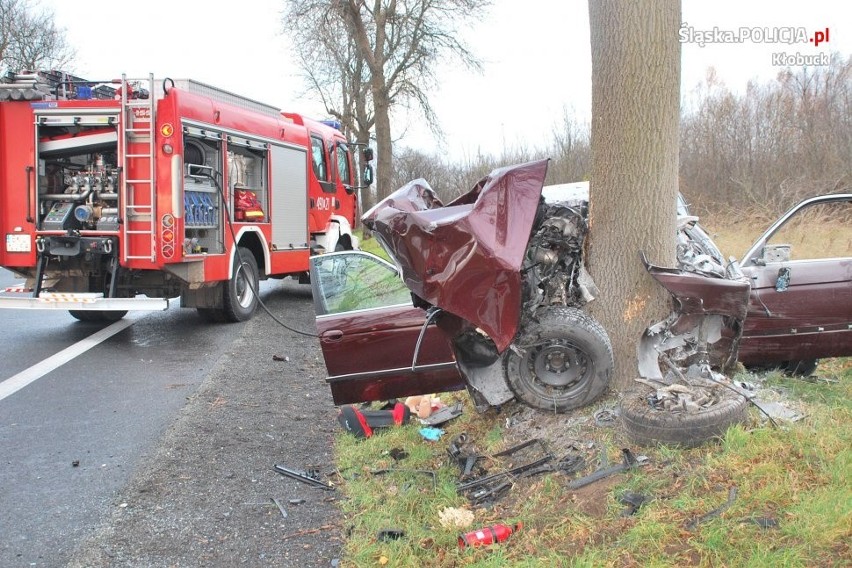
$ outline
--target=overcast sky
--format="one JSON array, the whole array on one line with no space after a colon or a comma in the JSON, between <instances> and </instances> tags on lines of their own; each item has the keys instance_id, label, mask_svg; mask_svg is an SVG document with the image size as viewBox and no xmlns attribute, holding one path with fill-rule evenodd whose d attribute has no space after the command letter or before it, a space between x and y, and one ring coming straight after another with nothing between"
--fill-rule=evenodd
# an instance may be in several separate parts
<instances>
[{"instance_id":1,"label":"overcast sky","mask_svg":"<svg viewBox=\"0 0 852 568\"><path fill-rule=\"evenodd\" d=\"M454 157L497 152L506 144L545 147L565 108L587 120L591 105L591 72L587 0L496 0L487 18L466 32L468 44L485 64L481 76L448 66L441 71L441 88L431 97L447 139L439 146L417 117L395 123L395 134L404 144ZM243 0L239 2L213 2L209 0L150 0L130 3L113 0L40 0L39 5L52 10L78 52L75 74L90 79L107 79L121 76L191 78L289 110L324 119L324 110L311 97L302 95L302 85L290 57L288 43L280 31L280 0ZM838 51L847 56L852 54L852 2L823 0L744 0L683 0L683 21L696 31L713 30L739 32L739 28L804 28L809 36L829 28L829 41L821 45L747 42L736 44L682 44L682 94L686 97L703 78L711 65L731 89L742 90L749 79L771 80L781 68L772 64L773 53L810 55Z\"/></svg>"}]
</instances>

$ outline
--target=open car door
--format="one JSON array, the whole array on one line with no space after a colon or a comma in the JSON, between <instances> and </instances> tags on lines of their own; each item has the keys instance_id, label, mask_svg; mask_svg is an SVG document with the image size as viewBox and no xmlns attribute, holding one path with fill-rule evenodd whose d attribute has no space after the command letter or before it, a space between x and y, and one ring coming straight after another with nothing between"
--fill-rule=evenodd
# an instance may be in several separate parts
<instances>
[{"instance_id":1,"label":"open car door","mask_svg":"<svg viewBox=\"0 0 852 568\"><path fill-rule=\"evenodd\" d=\"M310 272L319 339L329 376L328 381L336 405L380 400L465 389L465 383L458 370L446 335L432 324L423 331L427 313L421 308L414 307L410 292L400 278L394 266L374 255L361 251L344 251L312 257Z\"/></svg>"},{"instance_id":2,"label":"open car door","mask_svg":"<svg viewBox=\"0 0 852 568\"><path fill-rule=\"evenodd\" d=\"M740 349L740 361L747 365L777 363L802 363L825 357L846 356L852 354L852 194L834 194L807 199L795 206L770 227L745 255L742 262L742 272L751 279L752 293Z\"/></svg>"}]
</instances>

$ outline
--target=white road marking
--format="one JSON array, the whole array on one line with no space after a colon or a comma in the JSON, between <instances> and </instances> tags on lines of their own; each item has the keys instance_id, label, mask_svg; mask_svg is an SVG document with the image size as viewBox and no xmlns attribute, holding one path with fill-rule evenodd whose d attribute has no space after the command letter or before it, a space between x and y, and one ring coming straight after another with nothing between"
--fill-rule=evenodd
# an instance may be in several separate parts
<instances>
[{"instance_id":1,"label":"white road marking","mask_svg":"<svg viewBox=\"0 0 852 568\"><path fill-rule=\"evenodd\" d=\"M2 400L71 360L82 354L135 323L136 318L128 316L70 346L48 358L5 380L0 383L0 400Z\"/></svg>"}]
</instances>

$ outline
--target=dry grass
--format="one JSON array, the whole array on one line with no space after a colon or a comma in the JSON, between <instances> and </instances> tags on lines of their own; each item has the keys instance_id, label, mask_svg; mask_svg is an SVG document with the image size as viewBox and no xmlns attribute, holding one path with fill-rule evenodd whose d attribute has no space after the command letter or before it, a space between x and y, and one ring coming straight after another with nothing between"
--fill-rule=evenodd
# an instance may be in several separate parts
<instances>
[{"instance_id":1,"label":"dry grass","mask_svg":"<svg viewBox=\"0 0 852 568\"><path fill-rule=\"evenodd\" d=\"M836 205L814 206L803 212L786 225L770 239L770 244L779 244L783 243L791 245L792 259L852 257L852 220L849 216L850 206L843 204L844 210L839 210ZM704 213L701 217L701 222L726 257L733 256L739 260L751 246L776 219L763 211L747 211L729 210L717 212Z\"/></svg>"}]
</instances>

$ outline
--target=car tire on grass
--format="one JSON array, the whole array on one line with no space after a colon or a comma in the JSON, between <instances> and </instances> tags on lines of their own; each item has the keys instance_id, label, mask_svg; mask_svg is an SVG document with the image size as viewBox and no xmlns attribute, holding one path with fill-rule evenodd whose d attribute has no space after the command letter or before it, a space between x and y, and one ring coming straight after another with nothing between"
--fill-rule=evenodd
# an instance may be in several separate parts
<instances>
[{"instance_id":1,"label":"car tire on grass","mask_svg":"<svg viewBox=\"0 0 852 568\"><path fill-rule=\"evenodd\" d=\"M536 321L521 333L515 343L519 350L508 349L504 357L504 370L508 385L518 399L533 407L556 412L565 412L588 404L600 397L608 386L614 367L611 343L604 329L595 319L578 309L560 306L544 308L538 312Z\"/></svg>"},{"instance_id":2,"label":"car tire on grass","mask_svg":"<svg viewBox=\"0 0 852 568\"><path fill-rule=\"evenodd\" d=\"M625 393L621 403L620 414L623 429L628 439L637 444L646 446L658 444L663 444L684 447L695 447L706 441L723 436L728 427L745 419L748 403L745 397L727 388L722 387L719 402L708 408L693 412L671 412L654 408L648 400L649 390L636 390Z\"/></svg>"}]
</instances>

